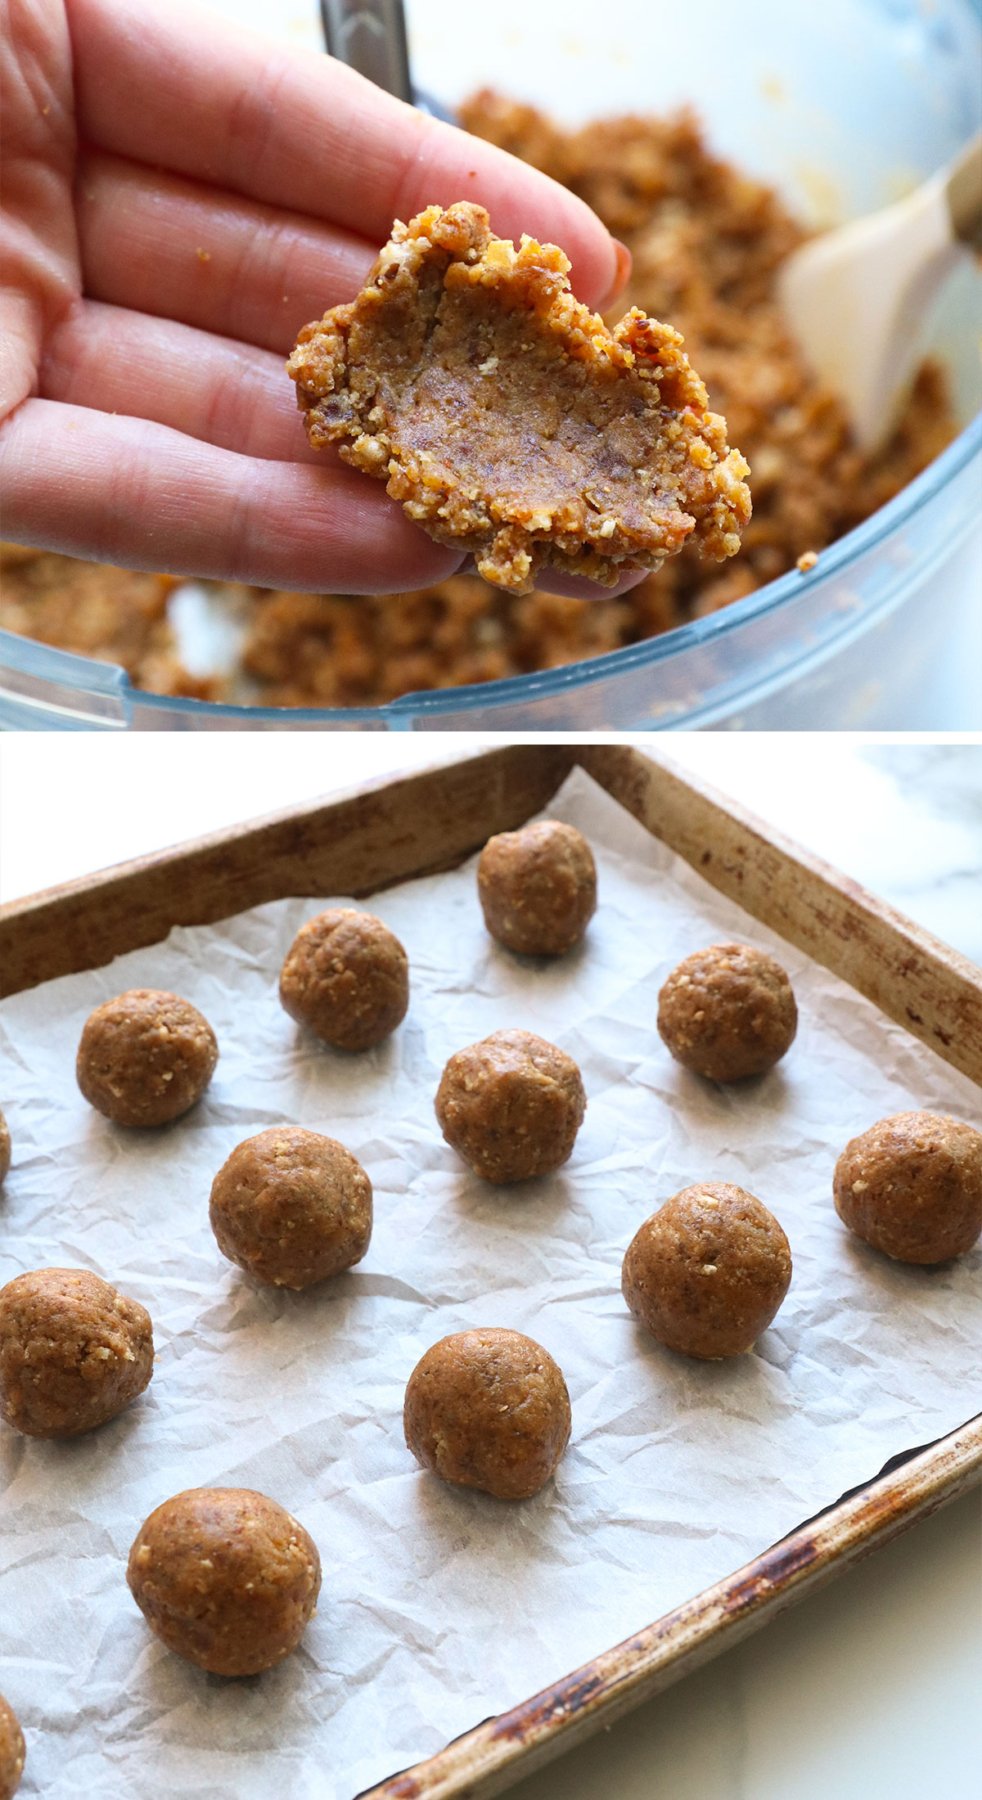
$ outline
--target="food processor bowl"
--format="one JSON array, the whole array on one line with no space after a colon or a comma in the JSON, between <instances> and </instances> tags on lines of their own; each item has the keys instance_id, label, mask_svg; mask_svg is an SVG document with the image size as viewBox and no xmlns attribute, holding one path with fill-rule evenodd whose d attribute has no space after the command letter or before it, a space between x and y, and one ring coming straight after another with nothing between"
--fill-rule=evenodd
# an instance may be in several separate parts
<instances>
[{"instance_id":1,"label":"food processor bowl","mask_svg":"<svg viewBox=\"0 0 982 1800\"><path fill-rule=\"evenodd\" d=\"M947 363L961 431L953 443L892 501L824 551L809 572L792 571L711 616L620 650L545 672L469 687L413 694L379 707L296 709L222 705L139 692L121 670L0 632L0 724L8 728L601 731L695 728L822 729L973 729L982 726L982 550L978 504L982 488L982 369L977 348L982 276L966 255L933 321L929 348ZM450 110L468 93L487 84L571 123L620 112L660 112L693 104L714 150L776 186L800 215L818 226L888 203L946 161L982 122L982 0L824 0L821 8L787 7L774 0L746 0L741 9L717 0L682 9L629 0L564 0L563 10L503 0L470 10L455 0L412 0L408 12L413 74L417 85ZM224 13L274 32L284 30L273 0L218 0ZM314 3L299 35L316 48L320 31Z\"/></svg>"}]
</instances>

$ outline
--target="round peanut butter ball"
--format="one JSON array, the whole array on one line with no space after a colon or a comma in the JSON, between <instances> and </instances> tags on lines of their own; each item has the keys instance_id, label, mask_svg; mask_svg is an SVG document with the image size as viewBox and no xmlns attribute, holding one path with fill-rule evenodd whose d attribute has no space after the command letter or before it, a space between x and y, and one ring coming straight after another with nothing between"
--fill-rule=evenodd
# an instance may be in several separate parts
<instances>
[{"instance_id":1,"label":"round peanut butter ball","mask_svg":"<svg viewBox=\"0 0 982 1800\"><path fill-rule=\"evenodd\" d=\"M210 1024L194 1006L179 996L155 990L137 989L120 995L96 1008L85 1023L77 1054L76 1071L81 1094L101 1113L116 1124L132 1127L154 1127L169 1123L189 1110L199 1100L209 1084L218 1059L218 1045Z\"/></svg>"},{"instance_id":2,"label":"round peanut butter ball","mask_svg":"<svg viewBox=\"0 0 982 1800\"><path fill-rule=\"evenodd\" d=\"M677 966L659 992L658 1030L674 1059L706 1079L728 1083L766 1072L784 1056L793 1041L797 1026L797 1008L788 975L776 960L764 952L745 945L721 943L690 955Z\"/></svg>"},{"instance_id":3,"label":"round peanut butter ball","mask_svg":"<svg viewBox=\"0 0 982 1800\"><path fill-rule=\"evenodd\" d=\"M408 958L401 943L379 918L354 909L332 909L321 913L301 927L283 963L280 979L280 1000L289 1015L335 1048L356 1053L382 1043L405 1018L409 996Z\"/></svg>"},{"instance_id":4,"label":"round peanut butter ball","mask_svg":"<svg viewBox=\"0 0 982 1800\"><path fill-rule=\"evenodd\" d=\"M834 1203L841 1220L861 1239L894 1259L909 1263L935 1265L970 1251L982 1232L982 1132L947 1116L915 1110L884 1119L848 1143L837 1162L834 1177Z\"/></svg>"},{"instance_id":5,"label":"round peanut butter ball","mask_svg":"<svg viewBox=\"0 0 982 1800\"><path fill-rule=\"evenodd\" d=\"M226 1676L252 1676L278 1664L295 1649L315 1609L321 1582L319 1553L307 1531L280 1504L260 1493L240 1488L196 1488L176 1494L154 1510L142 1525L129 1554L127 1582L150 1627L170 1650L209 1672Z\"/></svg>"},{"instance_id":6,"label":"round peanut butter ball","mask_svg":"<svg viewBox=\"0 0 982 1800\"><path fill-rule=\"evenodd\" d=\"M436 1096L436 1115L445 1139L481 1178L501 1185L552 1173L568 1160L585 1113L586 1099L580 1071L571 1057L545 1040L524 1030L501 1030L453 1055L446 1064Z\"/></svg>"},{"instance_id":7,"label":"round peanut butter ball","mask_svg":"<svg viewBox=\"0 0 982 1800\"><path fill-rule=\"evenodd\" d=\"M9 1171L11 1160L11 1141L9 1129L3 1113L0 1109L0 1185Z\"/></svg>"},{"instance_id":8,"label":"round peanut butter ball","mask_svg":"<svg viewBox=\"0 0 982 1800\"><path fill-rule=\"evenodd\" d=\"M500 944L513 951L532 956L560 957L579 943L596 908L597 882L594 858L585 837L571 825L546 820L490 839L481 854L477 872L479 897L487 929Z\"/></svg>"},{"instance_id":9,"label":"round peanut butter ball","mask_svg":"<svg viewBox=\"0 0 982 1800\"><path fill-rule=\"evenodd\" d=\"M25 1762L25 1744L18 1720L8 1702L0 1694L0 1800L12 1800L19 1785Z\"/></svg>"},{"instance_id":10,"label":"round peanut butter ball","mask_svg":"<svg viewBox=\"0 0 982 1800\"><path fill-rule=\"evenodd\" d=\"M537 1493L553 1475L570 1438L572 1409L561 1369L543 1347L525 1335L508 1329L482 1328L446 1336L425 1353L411 1375L405 1395L404 1424L407 1445L420 1464L451 1484L478 1489L504 1500L526 1499Z\"/></svg>"},{"instance_id":11,"label":"round peanut butter ball","mask_svg":"<svg viewBox=\"0 0 982 1800\"><path fill-rule=\"evenodd\" d=\"M210 1193L210 1219L219 1247L231 1261L263 1281L298 1291L335 1275L360 1261L368 1248L372 1229L372 1186L367 1174L351 1153L335 1140L295 1126L281 1126L268 1129L238 1145L216 1176Z\"/></svg>"},{"instance_id":12,"label":"round peanut butter ball","mask_svg":"<svg viewBox=\"0 0 982 1800\"><path fill-rule=\"evenodd\" d=\"M777 1313L791 1283L792 1263L788 1240L777 1220L757 1198L729 1182L688 1186L665 1202L638 1230L624 1257L621 1289L632 1313L660 1343L675 1351L703 1359L717 1359L749 1351Z\"/></svg>"},{"instance_id":13,"label":"round peanut butter ball","mask_svg":"<svg viewBox=\"0 0 982 1800\"><path fill-rule=\"evenodd\" d=\"M0 1291L0 1414L12 1427L29 1436L45 1438L73 1437L106 1423L130 1405L148 1386L153 1369L152 1323L146 1310L95 1274L81 1269L47 1268L17 1276Z\"/></svg>"}]
</instances>

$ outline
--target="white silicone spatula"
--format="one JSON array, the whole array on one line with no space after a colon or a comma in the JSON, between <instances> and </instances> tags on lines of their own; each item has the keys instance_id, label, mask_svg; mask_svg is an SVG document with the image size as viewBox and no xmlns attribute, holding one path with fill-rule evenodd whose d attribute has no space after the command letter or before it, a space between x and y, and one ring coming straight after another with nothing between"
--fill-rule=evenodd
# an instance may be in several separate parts
<instances>
[{"instance_id":1,"label":"white silicone spatula","mask_svg":"<svg viewBox=\"0 0 982 1800\"><path fill-rule=\"evenodd\" d=\"M951 163L901 202L809 241L788 260L781 273L780 295L789 325L813 369L844 402L859 446L868 453L882 445L894 425L924 351L924 332L933 299L966 247L982 249L982 137L980 133Z\"/></svg>"}]
</instances>

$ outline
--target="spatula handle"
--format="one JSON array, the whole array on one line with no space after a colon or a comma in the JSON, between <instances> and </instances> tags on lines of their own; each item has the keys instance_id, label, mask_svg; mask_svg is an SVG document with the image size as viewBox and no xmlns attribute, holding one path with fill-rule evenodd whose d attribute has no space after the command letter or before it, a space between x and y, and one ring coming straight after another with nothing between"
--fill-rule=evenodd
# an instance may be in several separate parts
<instances>
[{"instance_id":1,"label":"spatula handle","mask_svg":"<svg viewBox=\"0 0 982 1800\"><path fill-rule=\"evenodd\" d=\"M950 166L945 186L954 237L982 252L982 133L979 133L965 148Z\"/></svg>"},{"instance_id":2,"label":"spatula handle","mask_svg":"<svg viewBox=\"0 0 982 1800\"><path fill-rule=\"evenodd\" d=\"M401 0L320 0L323 27L329 53L383 89L403 100L412 101L412 91L404 11Z\"/></svg>"}]
</instances>

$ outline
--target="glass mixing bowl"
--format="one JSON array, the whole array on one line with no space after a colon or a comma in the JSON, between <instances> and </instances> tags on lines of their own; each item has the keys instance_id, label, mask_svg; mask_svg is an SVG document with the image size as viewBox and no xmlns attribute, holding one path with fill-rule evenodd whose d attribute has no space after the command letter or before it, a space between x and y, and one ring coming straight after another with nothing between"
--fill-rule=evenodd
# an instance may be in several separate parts
<instances>
[{"instance_id":1,"label":"glass mixing bowl","mask_svg":"<svg viewBox=\"0 0 982 1800\"><path fill-rule=\"evenodd\" d=\"M982 727L982 679L965 682L982 610L978 500L982 491L982 371L977 347L982 278L966 257L933 323L931 345L948 364L962 430L953 444L899 496L826 551L810 574L790 573L710 617L628 648L538 675L403 698L380 708L289 710L219 705L141 693L122 671L0 632L0 723L11 728L493 730L639 730L696 727L791 729L933 729ZM408 9L414 76L418 86L448 108L482 84L536 103L569 122L621 111L660 111L691 101L702 116L714 149L778 186L801 215L822 224L885 204L948 159L982 121L982 0L824 0L820 7L787 6L776 0L708 0L680 9L641 0L565 0L562 8L504 0L469 9L456 0L413 0ZM223 12L317 48L317 13L285 22L274 0L218 0ZM961 699L951 702L953 672L960 677Z\"/></svg>"}]
</instances>

